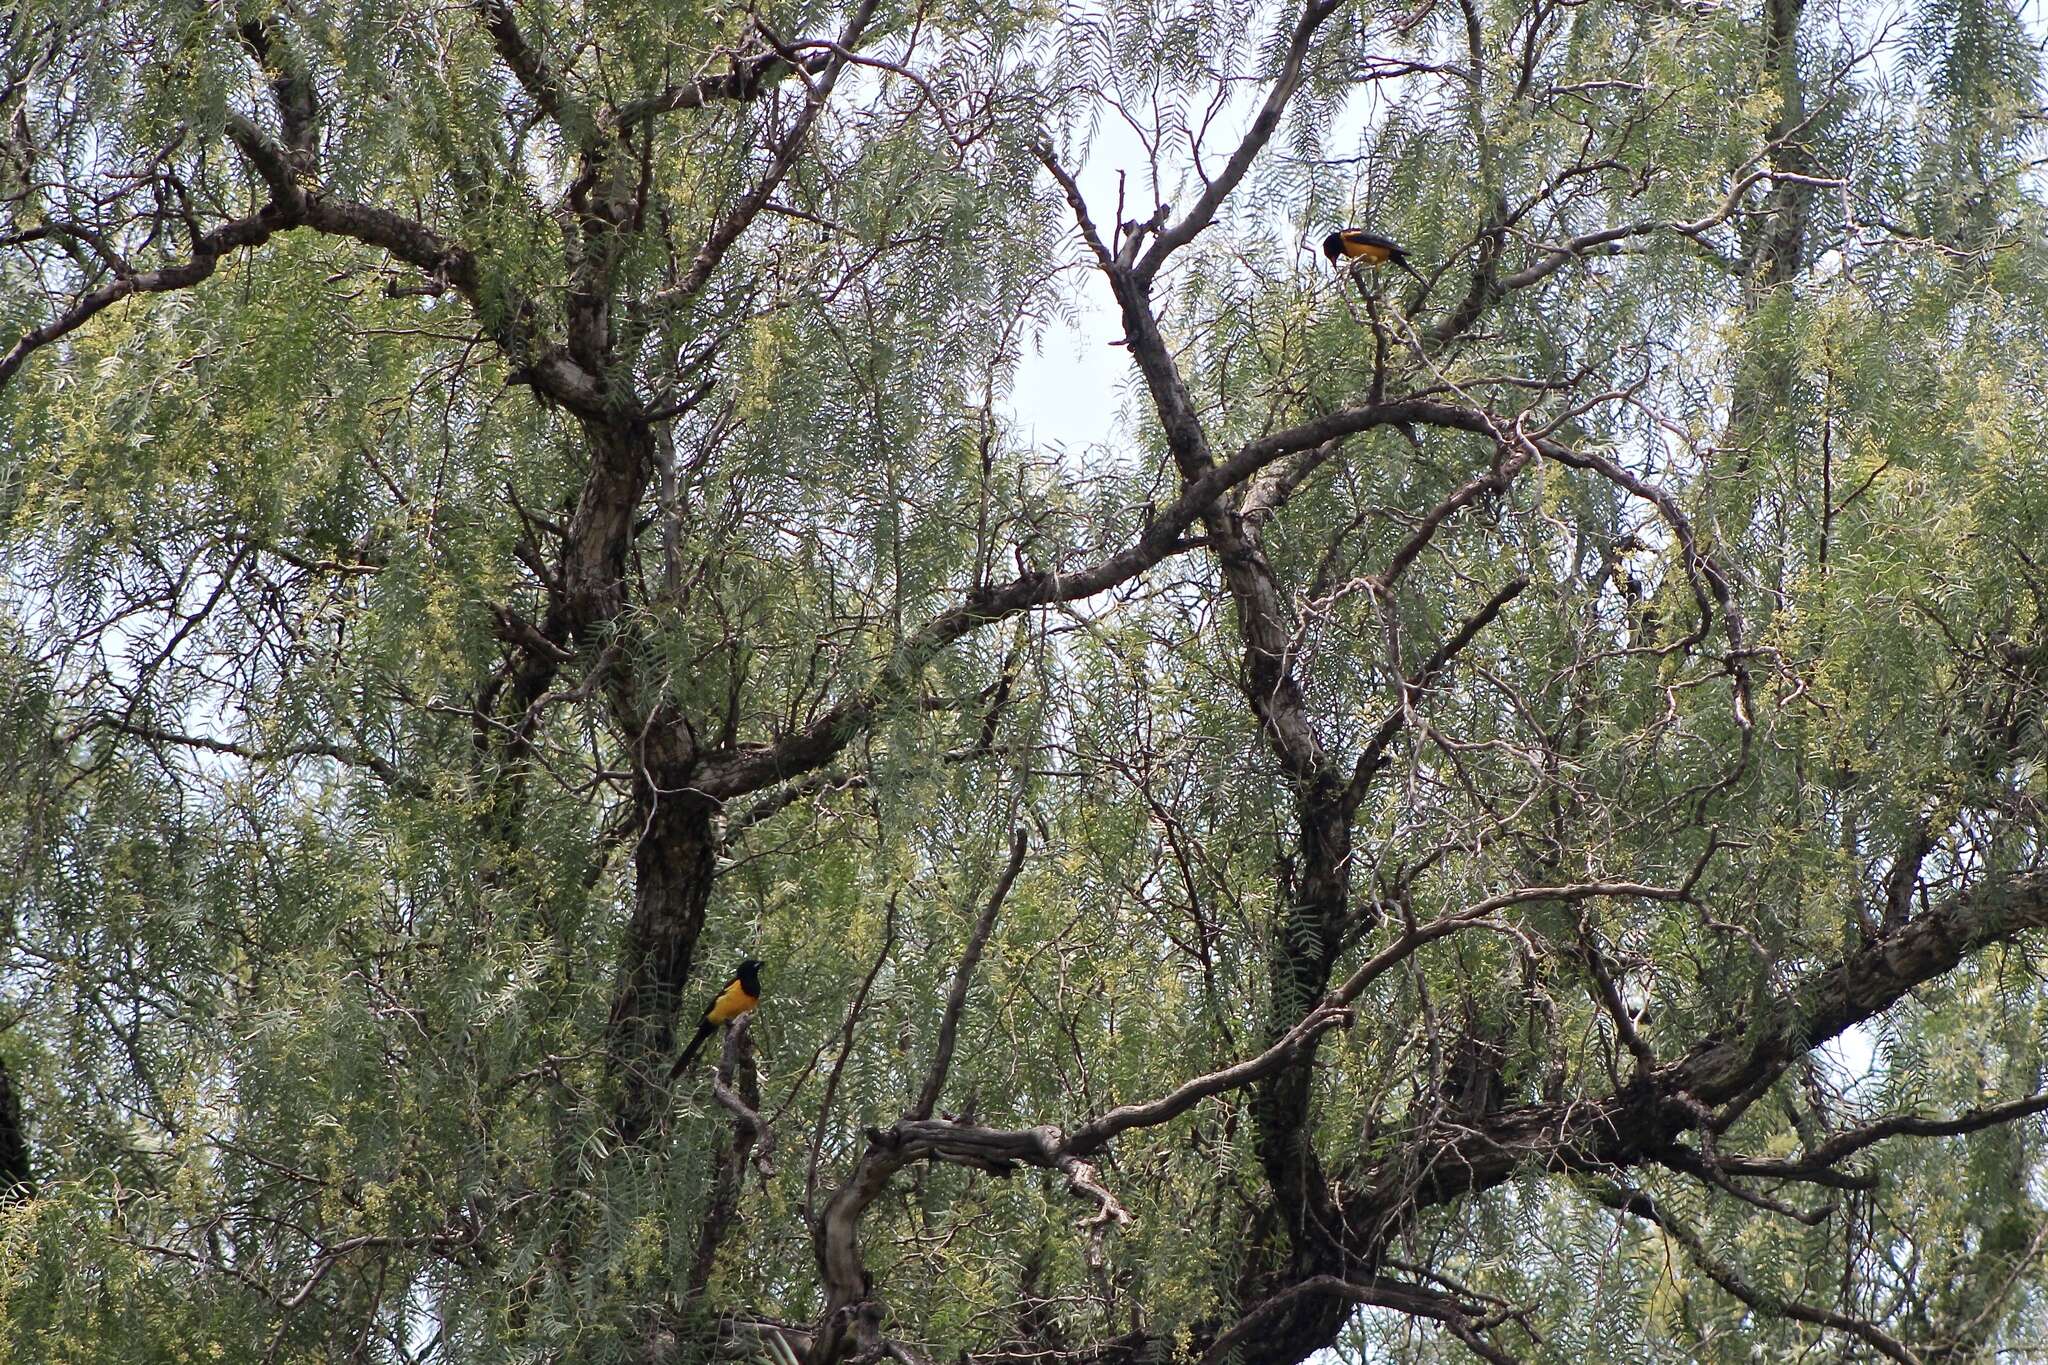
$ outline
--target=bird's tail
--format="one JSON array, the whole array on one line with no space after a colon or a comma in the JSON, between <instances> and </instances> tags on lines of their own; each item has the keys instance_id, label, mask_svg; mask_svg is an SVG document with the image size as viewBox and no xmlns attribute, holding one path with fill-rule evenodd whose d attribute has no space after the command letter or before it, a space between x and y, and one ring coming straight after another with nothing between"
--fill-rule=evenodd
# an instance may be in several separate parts
<instances>
[{"instance_id":1,"label":"bird's tail","mask_svg":"<svg viewBox=\"0 0 2048 1365\"><path fill-rule=\"evenodd\" d=\"M688 1068L708 1038L715 1030L715 1025L707 1021L701 1022L693 1039L678 1059L670 1073L672 1078L680 1074Z\"/></svg>"},{"instance_id":2,"label":"bird's tail","mask_svg":"<svg viewBox=\"0 0 2048 1365\"><path fill-rule=\"evenodd\" d=\"M1428 281L1410 262L1406 254L1395 254L1392 258L1395 263L1408 273L1419 283L1427 287Z\"/></svg>"}]
</instances>

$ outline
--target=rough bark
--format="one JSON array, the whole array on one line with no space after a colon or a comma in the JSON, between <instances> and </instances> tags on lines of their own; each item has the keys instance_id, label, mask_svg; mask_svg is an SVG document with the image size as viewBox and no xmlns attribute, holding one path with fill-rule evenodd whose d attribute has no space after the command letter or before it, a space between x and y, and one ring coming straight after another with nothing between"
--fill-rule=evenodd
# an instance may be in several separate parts
<instances>
[{"instance_id":1,"label":"rough bark","mask_svg":"<svg viewBox=\"0 0 2048 1365\"><path fill-rule=\"evenodd\" d=\"M665 1058L675 1049L675 1022L684 1008L690 973L714 883L716 840L713 803L678 787L659 788L649 780L641 806L641 832L634 854L634 902L621 947L621 969L609 1025L608 1063L621 1085L615 1120L621 1138L637 1142L657 1118L667 1095Z\"/></svg>"}]
</instances>

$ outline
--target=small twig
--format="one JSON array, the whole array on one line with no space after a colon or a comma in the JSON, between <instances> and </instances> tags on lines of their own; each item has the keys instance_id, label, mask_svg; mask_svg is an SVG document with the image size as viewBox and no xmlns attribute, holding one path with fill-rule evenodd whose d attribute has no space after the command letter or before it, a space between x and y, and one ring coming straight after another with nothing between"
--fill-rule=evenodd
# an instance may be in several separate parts
<instances>
[{"instance_id":1,"label":"small twig","mask_svg":"<svg viewBox=\"0 0 2048 1365\"><path fill-rule=\"evenodd\" d=\"M1012 832L1009 861L990 896L956 968L941 1024L934 1062L921 1093L906 1118L929 1119L943 1088L955 1049L957 1029L974 972L989 937L999 911L1023 865L1028 848L1027 832L1020 827Z\"/></svg>"}]
</instances>

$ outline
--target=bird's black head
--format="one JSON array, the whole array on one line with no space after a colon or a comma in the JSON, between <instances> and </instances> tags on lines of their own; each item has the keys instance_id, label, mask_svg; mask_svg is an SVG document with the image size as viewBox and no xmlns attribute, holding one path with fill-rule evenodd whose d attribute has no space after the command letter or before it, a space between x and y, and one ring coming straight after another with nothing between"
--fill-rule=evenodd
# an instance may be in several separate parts
<instances>
[{"instance_id":1,"label":"bird's black head","mask_svg":"<svg viewBox=\"0 0 2048 1365\"><path fill-rule=\"evenodd\" d=\"M1322 252L1334 263L1339 259L1342 253L1342 233L1333 231L1324 238L1322 244Z\"/></svg>"},{"instance_id":2,"label":"bird's black head","mask_svg":"<svg viewBox=\"0 0 2048 1365\"><path fill-rule=\"evenodd\" d=\"M737 968L735 975L749 994L758 996L760 992L759 973L763 963L759 960L749 958L742 961Z\"/></svg>"}]
</instances>

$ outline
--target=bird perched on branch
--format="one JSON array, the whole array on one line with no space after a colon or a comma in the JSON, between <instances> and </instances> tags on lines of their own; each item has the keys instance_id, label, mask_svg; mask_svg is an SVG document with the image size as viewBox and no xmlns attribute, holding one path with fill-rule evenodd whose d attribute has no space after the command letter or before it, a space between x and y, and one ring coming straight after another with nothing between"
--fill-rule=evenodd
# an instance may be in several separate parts
<instances>
[{"instance_id":1,"label":"bird perched on branch","mask_svg":"<svg viewBox=\"0 0 2048 1365\"><path fill-rule=\"evenodd\" d=\"M672 1068L671 1079L689 1066L707 1039L720 1027L753 1010L759 1001L761 991L759 975L763 962L750 958L740 962L732 978L704 1010L694 1037Z\"/></svg>"},{"instance_id":2,"label":"bird perched on branch","mask_svg":"<svg viewBox=\"0 0 2048 1365\"><path fill-rule=\"evenodd\" d=\"M1421 283L1428 283L1411 264L1404 249L1391 239L1361 228L1344 228L1327 234L1321 246L1324 253L1335 266L1345 259L1362 261L1376 267L1389 261L1399 266Z\"/></svg>"}]
</instances>

